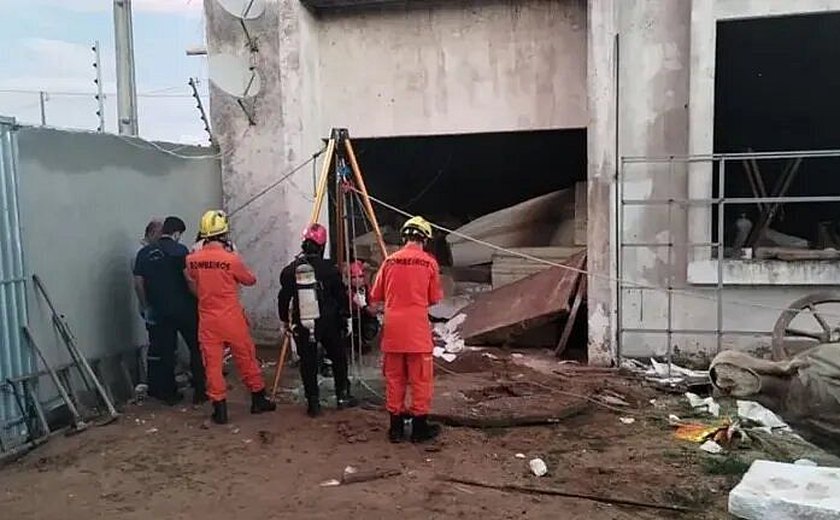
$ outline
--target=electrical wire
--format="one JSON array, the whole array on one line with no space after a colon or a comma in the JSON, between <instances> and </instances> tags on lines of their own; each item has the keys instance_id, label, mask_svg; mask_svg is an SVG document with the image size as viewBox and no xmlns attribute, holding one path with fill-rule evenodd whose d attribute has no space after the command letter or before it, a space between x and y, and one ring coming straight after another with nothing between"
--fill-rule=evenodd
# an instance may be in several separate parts
<instances>
[{"instance_id":1,"label":"electrical wire","mask_svg":"<svg viewBox=\"0 0 840 520\"><path fill-rule=\"evenodd\" d=\"M634 288L669 293L673 295L681 295L717 303L718 298L699 291L652 286L610 276L593 273L587 270L540 258L530 254L506 248L465 234L434 223L430 221L430 225L435 229L488 248L493 250L552 267L560 268L590 277L620 284L625 288ZM788 307L782 307L735 299L729 299L722 304L729 305L740 305L746 307L785 312L790 311L798 312L802 310ZM415 216L408 212L373 196L368 193L368 198L381 206L405 217L410 218ZM821 312L819 316L840 319L840 314L825 312ZM349 189L362 196L362 192L352 185Z\"/></svg>"},{"instance_id":2,"label":"electrical wire","mask_svg":"<svg viewBox=\"0 0 840 520\"><path fill-rule=\"evenodd\" d=\"M136 148L149 151L157 151L180 159L193 160L198 160L219 159L233 153L233 149L213 155L183 155L172 150L179 150L189 145L180 145L172 149L168 149L158 144L139 137L133 137L122 135L116 135L119 139Z\"/></svg>"},{"instance_id":3,"label":"electrical wire","mask_svg":"<svg viewBox=\"0 0 840 520\"><path fill-rule=\"evenodd\" d=\"M280 178L269 185L253 196L238 207L228 213L229 216L232 216L245 208L288 179L318 158L327 149L325 147L315 153L307 160L283 174Z\"/></svg>"}]
</instances>

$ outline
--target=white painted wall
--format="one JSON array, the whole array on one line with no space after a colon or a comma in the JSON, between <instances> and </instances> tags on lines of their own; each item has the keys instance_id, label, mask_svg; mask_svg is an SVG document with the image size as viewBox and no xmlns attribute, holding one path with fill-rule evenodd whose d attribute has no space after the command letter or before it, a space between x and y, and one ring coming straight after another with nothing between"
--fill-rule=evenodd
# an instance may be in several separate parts
<instances>
[{"instance_id":1,"label":"white painted wall","mask_svg":"<svg viewBox=\"0 0 840 520\"><path fill-rule=\"evenodd\" d=\"M346 127L356 136L421 135L586 127L587 121L586 72L586 2L582 0L530 0L515 2L488 1L481 5L452 1L451 5L426 9L398 9L327 15L318 20L321 128L324 135L333 126Z\"/></svg>"}]
</instances>

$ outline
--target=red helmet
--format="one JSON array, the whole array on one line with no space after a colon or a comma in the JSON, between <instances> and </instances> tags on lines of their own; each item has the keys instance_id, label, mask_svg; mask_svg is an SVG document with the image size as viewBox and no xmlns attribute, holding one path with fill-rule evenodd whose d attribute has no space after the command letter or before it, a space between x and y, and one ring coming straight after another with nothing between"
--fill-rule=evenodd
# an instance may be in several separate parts
<instances>
[{"instance_id":1,"label":"red helmet","mask_svg":"<svg viewBox=\"0 0 840 520\"><path fill-rule=\"evenodd\" d=\"M325 227L317 223L313 223L305 230L302 237L304 241L310 240L317 245L323 247L327 242L327 231Z\"/></svg>"},{"instance_id":2,"label":"red helmet","mask_svg":"<svg viewBox=\"0 0 840 520\"><path fill-rule=\"evenodd\" d=\"M364 264L358 260L351 263L349 267L349 273L351 277L364 277Z\"/></svg>"}]
</instances>

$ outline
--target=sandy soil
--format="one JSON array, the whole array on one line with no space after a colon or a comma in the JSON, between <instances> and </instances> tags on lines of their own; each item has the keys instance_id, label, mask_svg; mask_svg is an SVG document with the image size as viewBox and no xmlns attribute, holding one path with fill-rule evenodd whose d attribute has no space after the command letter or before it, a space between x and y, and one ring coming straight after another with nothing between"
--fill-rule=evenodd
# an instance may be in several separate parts
<instances>
[{"instance_id":1,"label":"sandy soil","mask_svg":"<svg viewBox=\"0 0 840 520\"><path fill-rule=\"evenodd\" d=\"M738 477L711 475L703 454L694 446L673 440L661 396L633 381L601 372L536 370L514 362L507 355L493 360L475 353L439 372L435 410L444 413L505 415L512 410L538 412L565 407L606 391L632 404L621 413L593 405L583 413L555 425L483 430L449 427L434 446L392 445L385 440L386 416L379 409L329 410L318 420L307 419L299 405L284 403L276 413L257 416L248 415L245 393L235 388L230 399L231 425L207 428L207 409L168 408L152 403L128 407L118 423L89 430L77 436L59 437L0 471L0 510L5 518L67 519L72 518L200 518L209 520L234 518L385 519L481 518L486 519L531 518L641 519L664 518L726 518L726 496ZM686 514L598 503L586 500L495 491L444 482L439 476L461 477L494 483L552 487L574 492L619 497L692 508L696 511ZM346 465L360 470L399 469L402 474L378 481L321 488L320 484L329 479L340 479ZM528 472L527 459L539 456L547 462L550 474L539 479ZM634 424L622 424L619 417L635 417Z\"/></svg>"}]
</instances>

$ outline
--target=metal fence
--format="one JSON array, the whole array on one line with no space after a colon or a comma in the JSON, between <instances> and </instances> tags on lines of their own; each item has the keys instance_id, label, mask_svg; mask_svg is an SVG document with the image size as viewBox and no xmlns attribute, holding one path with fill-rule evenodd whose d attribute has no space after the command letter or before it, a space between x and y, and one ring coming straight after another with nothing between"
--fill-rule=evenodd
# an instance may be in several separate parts
<instances>
[{"instance_id":1,"label":"metal fence","mask_svg":"<svg viewBox=\"0 0 840 520\"><path fill-rule=\"evenodd\" d=\"M818 312L808 300L792 310L790 306L802 292L814 292L808 285L838 285L840 278L833 281L808 277L830 268L840 273L840 259L814 253L814 241L804 247L812 250L811 267L800 278L777 279L791 276L797 261L775 262L781 273L773 280L736 276L774 263L752 257L756 236L761 237L784 209L802 205L827 205L840 202L840 177L835 181L837 188L813 186L822 174L823 178L840 168L840 150L798 152L725 154L677 157L623 157L620 162L616 198L618 344L620 357L659 355L671 361L677 346L692 343L705 346L709 357L748 336L764 338L765 344L776 343L772 316L780 317L786 311L792 321L798 312L809 312L813 320L796 334L810 340L837 338L840 328L827 324L826 315L840 323L840 300L824 291L816 303L836 303L836 309ZM761 174L762 169L773 172L769 183ZM753 319L751 313L765 314L763 320ZM840 203L830 210L840 217Z\"/></svg>"},{"instance_id":2,"label":"metal fence","mask_svg":"<svg viewBox=\"0 0 840 520\"><path fill-rule=\"evenodd\" d=\"M0 118L0 384L34 370L32 356L22 337L22 327L27 322L25 283L18 191L17 148L14 119ZM15 444L15 438L27 434L18 422L22 415L20 409L24 404L11 392L11 386L6 385L0 395L0 442Z\"/></svg>"}]
</instances>

